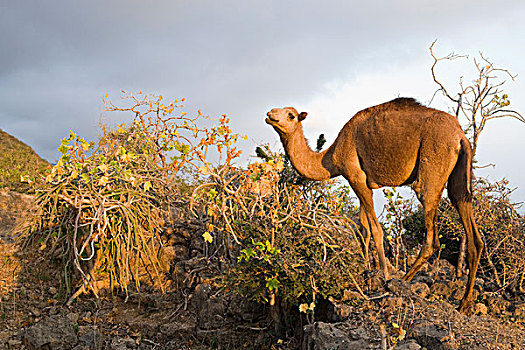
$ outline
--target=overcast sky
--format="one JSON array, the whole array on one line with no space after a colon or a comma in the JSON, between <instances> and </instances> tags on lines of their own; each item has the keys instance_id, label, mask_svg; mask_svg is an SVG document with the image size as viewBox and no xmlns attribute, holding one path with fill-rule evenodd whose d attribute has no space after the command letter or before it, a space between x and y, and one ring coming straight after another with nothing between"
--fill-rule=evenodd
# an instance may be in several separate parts
<instances>
[{"instance_id":1,"label":"overcast sky","mask_svg":"<svg viewBox=\"0 0 525 350\"><path fill-rule=\"evenodd\" d=\"M348 119L359 110L401 96L412 96L424 103L429 102L436 88L430 74L431 58L427 49L436 38L435 54L444 55L453 52L471 55L471 59L442 64L437 71L452 88L462 74L468 78L474 56L481 51L495 63L518 75L517 80L507 82L506 88L514 108L525 115L525 0L446 0L356 1L352 0L296 1L271 0L257 1L196 0L148 1L121 0L19 1L0 0L0 127L32 146L41 156L52 162L56 160L58 141L72 130L90 140L97 140L99 121L113 122L115 117L103 112L101 97L108 92L111 99L118 99L121 90L151 92L174 98L187 97L189 110L198 108L210 116L228 114L234 131L250 136L248 141L241 145L245 154L253 154L254 145L264 142L279 146L275 132L263 122L265 114L272 107L292 106L309 113L305 126L306 136L312 139L325 132L330 143ZM519 187L512 198L516 201L525 201L525 125L511 119L493 121L481 137L478 158L481 164L494 162L497 166L479 172L493 180L507 177L513 186ZM431 106L446 110L447 106L437 101Z\"/></svg>"}]
</instances>

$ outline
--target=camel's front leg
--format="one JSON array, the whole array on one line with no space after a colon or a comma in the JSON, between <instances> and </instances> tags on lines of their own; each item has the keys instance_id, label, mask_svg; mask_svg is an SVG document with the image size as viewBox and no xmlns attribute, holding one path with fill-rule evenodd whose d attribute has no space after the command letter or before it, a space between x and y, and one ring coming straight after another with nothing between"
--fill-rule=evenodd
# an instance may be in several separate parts
<instances>
[{"instance_id":1,"label":"camel's front leg","mask_svg":"<svg viewBox=\"0 0 525 350\"><path fill-rule=\"evenodd\" d=\"M370 236L372 236L374 240L380 267L384 274L385 280L388 280L390 276L388 269L389 265L385 256L383 240L383 232L380 224L376 216L373 203L373 194L371 189L366 186L366 182L365 181L356 184L352 184L352 188L353 188L360 201L360 219L365 235L365 256L368 262L368 245L370 240Z\"/></svg>"}]
</instances>

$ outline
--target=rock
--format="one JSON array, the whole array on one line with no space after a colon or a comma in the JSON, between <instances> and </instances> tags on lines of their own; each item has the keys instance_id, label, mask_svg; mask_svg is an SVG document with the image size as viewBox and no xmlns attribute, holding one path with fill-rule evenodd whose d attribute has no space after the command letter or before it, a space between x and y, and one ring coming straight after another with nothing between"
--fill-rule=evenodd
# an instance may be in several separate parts
<instances>
[{"instance_id":1,"label":"rock","mask_svg":"<svg viewBox=\"0 0 525 350\"><path fill-rule=\"evenodd\" d=\"M514 315L523 318L525 318L525 303L520 303L522 304L516 304L515 307L514 311Z\"/></svg>"},{"instance_id":2,"label":"rock","mask_svg":"<svg viewBox=\"0 0 525 350\"><path fill-rule=\"evenodd\" d=\"M487 315L488 311L488 309L486 305L482 303L476 303L474 306L474 311L473 311L475 315Z\"/></svg>"},{"instance_id":3,"label":"rock","mask_svg":"<svg viewBox=\"0 0 525 350\"><path fill-rule=\"evenodd\" d=\"M499 297L494 296L487 299L488 309L491 314L495 314L495 315L506 312L508 307L510 306L510 302Z\"/></svg>"},{"instance_id":4,"label":"rock","mask_svg":"<svg viewBox=\"0 0 525 350\"><path fill-rule=\"evenodd\" d=\"M429 349L438 350L451 350L458 349L454 336L447 328L443 326L425 322L422 322L412 327L408 335L409 337L414 339L417 343Z\"/></svg>"},{"instance_id":5,"label":"rock","mask_svg":"<svg viewBox=\"0 0 525 350\"><path fill-rule=\"evenodd\" d=\"M412 281L412 283L417 282L419 282L427 284L427 286L429 286L433 285L435 281L434 280L433 278L425 274L417 274Z\"/></svg>"},{"instance_id":6,"label":"rock","mask_svg":"<svg viewBox=\"0 0 525 350\"><path fill-rule=\"evenodd\" d=\"M424 298L429 294L430 290L429 286L425 283L421 282L415 282L410 285L410 286L412 293L422 298Z\"/></svg>"},{"instance_id":7,"label":"rock","mask_svg":"<svg viewBox=\"0 0 525 350\"><path fill-rule=\"evenodd\" d=\"M304 332L302 344L302 350L315 350L336 349L340 350L361 349L365 349L369 347L369 341L364 330L360 328L349 331L344 331L336 327L343 324L339 323L332 324L321 322L314 322L316 323L304 327Z\"/></svg>"},{"instance_id":8,"label":"rock","mask_svg":"<svg viewBox=\"0 0 525 350\"><path fill-rule=\"evenodd\" d=\"M72 350L79 350L98 349L102 349L103 340L103 336L97 328L91 328L88 332L83 335L79 337L79 341L77 346Z\"/></svg>"},{"instance_id":9,"label":"rock","mask_svg":"<svg viewBox=\"0 0 525 350\"><path fill-rule=\"evenodd\" d=\"M436 270L434 274L435 279L440 280L450 280L456 277L455 269L456 270L454 266L448 261L444 259L441 259L435 264Z\"/></svg>"},{"instance_id":10,"label":"rock","mask_svg":"<svg viewBox=\"0 0 525 350\"><path fill-rule=\"evenodd\" d=\"M383 300L383 306L386 308L392 308L396 309L402 307L403 303L403 298L401 297L388 297Z\"/></svg>"},{"instance_id":11,"label":"rock","mask_svg":"<svg viewBox=\"0 0 525 350\"><path fill-rule=\"evenodd\" d=\"M177 321L161 325L160 328L160 332L165 335L170 339L174 338L178 336L184 336L188 337L193 334L196 326L195 322L186 321L188 322L175 322Z\"/></svg>"},{"instance_id":12,"label":"rock","mask_svg":"<svg viewBox=\"0 0 525 350\"><path fill-rule=\"evenodd\" d=\"M393 349L398 350L417 350L421 349L421 347L416 341L412 339L413 340L409 340L405 343L403 344L399 344Z\"/></svg>"},{"instance_id":13,"label":"rock","mask_svg":"<svg viewBox=\"0 0 525 350\"><path fill-rule=\"evenodd\" d=\"M349 317L354 311L355 313L355 308L354 306L343 303L336 302L332 302L333 307L332 314L331 314L329 319L332 321L337 322L342 321Z\"/></svg>"},{"instance_id":14,"label":"rock","mask_svg":"<svg viewBox=\"0 0 525 350\"><path fill-rule=\"evenodd\" d=\"M446 284L441 282L435 282L430 289L430 291L434 294L442 297L446 299L450 298L452 291L450 287Z\"/></svg>"},{"instance_id":15,"label":"rock","mask_svg":"<svg viewBox=\"0 0 525 350\"><path fill-rule=\"evenodd\" d=\"M221 328L224 324L224 318L226 309L225 300L219 297L212 297L204 303L202 308L198 312L197 319L198 317L198 325L200 329L208 330Z\"/></svg>"},{"instance_id":16,"label":"rock","mask_svg":"<svg viewBox=\"0 0 525 350\"><path fill-rule=\"evenodd\" d=\"M116 337L118 338L113 338L110 343L108 348L112 350L119 350L136 349L138 346L135 340L131 338L127 337L128 338L122 338Z\"/></svg>"},{"instance_id":17,"label":"rock","mask_svg":"<svg viewBox=\"0 0 525 350\"><path fill-rule=\"evenodd\" d=\"M9 339L7 343L9 349L20 349L22 345L22 341L21 341L17 339Z\"/></svg>"},{"instance_id":18,"label":"rock","mask_svg":"<svg viewBox=\"0 0 525 350\"><path fill-rule=\"evenodd\" d=\"M403 280L399 279L392 279L388 281L387 280L386 286L389 291L398 296L411 296L412 292L411 287L409 283Z\"/></svg>"},{"instance_id":19,"label":"rock","mask_svg":"<svg viewBox=\"0 0 525 350\"><path fill-rule=\"evenodd\" d=\"M195 308L195 309L199 309L203 307L203 305L209 298L212 292L212 288L210 284L204 283L200 284L198 284L195 288L194 292L191 299L191 306Z\"/></svg>"},{"instance_id":20,"label":"rock","mask_svg":"<svg viewBox=\"0 0 525 350\"><path fill-rule=\"evenodd\" d=\"M67 316L71 321L73 324L77 324L79 319L79 314L77 313L72 312L72 313L67 314Z\"/></svg>"},{"instance_id":21,"label":"rock","mask_svg":"<svg viewBox=\"0 0 525 350\"><path fill-rule=\"evenodd\" d=\"M355 291L348 290L344 290L343 292L343 296L341 300L341 301L345 302L346 301L353 301L364 300L364 297L359 293Z\"/></svg>"},{"instance_id":22,"label":"rock","mask_svg":"<svg viewBox=\"0 0 525 350\"><path fill-rule=\"evenodd\" d=\"M186 246L178 245L176 246L165 246L160 249L159 256L159 260L160 266L163 271L170 271L171 266L174 262L184 260L189 257L189 252Z\"/></svg>"},{"instance_id":23,"label":"rock","mask_svg":"<svg viewBox=\"0 0 525 350\"><path fill-rule=\"evenodd\" d=\"M74 325L68 317L60 315L55 315L46 318L34 325L20 332L23 344L29 349L47 349L66 350L71 349L76 345L78 340L74 330Z\"/></svg>"}]
</instances>

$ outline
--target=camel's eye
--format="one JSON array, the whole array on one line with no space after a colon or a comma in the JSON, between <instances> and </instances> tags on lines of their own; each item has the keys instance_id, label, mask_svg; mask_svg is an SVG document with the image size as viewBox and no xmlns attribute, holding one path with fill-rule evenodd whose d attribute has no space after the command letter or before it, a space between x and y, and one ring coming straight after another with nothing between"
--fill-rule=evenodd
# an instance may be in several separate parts
<instances>
[{"instance_id":1,"label":"camel's eye","mask_svg":"<svg viewBox=\"0 0 525 350\"><path fill-rule=\"evenodd\" d=\"M288 116L290 120L292 120L296 117L291 113L289 113Z\"/></svg>"}]
</instances>

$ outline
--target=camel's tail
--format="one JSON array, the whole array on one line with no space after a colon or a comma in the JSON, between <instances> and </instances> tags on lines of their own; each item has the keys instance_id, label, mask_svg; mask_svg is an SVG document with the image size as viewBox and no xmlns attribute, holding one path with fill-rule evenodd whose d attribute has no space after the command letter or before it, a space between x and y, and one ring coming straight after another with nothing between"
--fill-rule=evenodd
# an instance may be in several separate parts
<instances>
[{"instance_id":1,"label":"camel's tail","mask_svg":"<svg viewBox=\"0 0 525 350\"><path fill-rule=\"evenodd\" d=\"M459 153L457 162L449 177L447 188L449 197L455 202L472 202L472 196L471 184L472 178L472 150L469 142L465 137L461 141L461 148Z\"/></svg>"}]
</instances>

